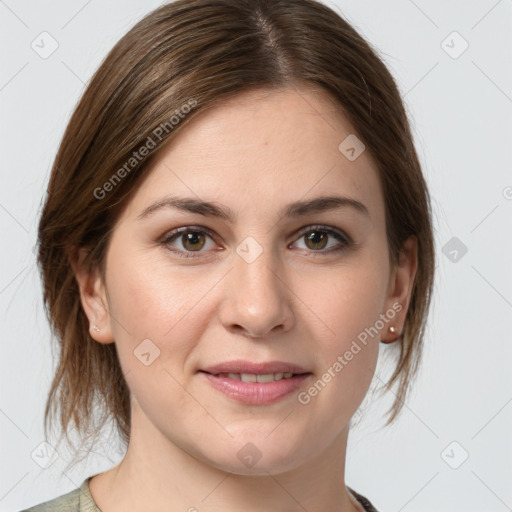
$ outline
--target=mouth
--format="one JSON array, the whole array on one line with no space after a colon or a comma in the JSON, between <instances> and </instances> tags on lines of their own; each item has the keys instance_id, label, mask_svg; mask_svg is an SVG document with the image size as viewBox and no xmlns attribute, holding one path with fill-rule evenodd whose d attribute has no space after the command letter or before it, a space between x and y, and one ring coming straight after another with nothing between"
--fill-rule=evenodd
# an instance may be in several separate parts
<instances>
[{"instance_id":1,"label":"mouth","mask_svg":"<svg viewBox=\"0 0 512 512\"><path fill-rule=\"evenodd\" d=\"M245 361L234 361L199 370L199 374L204 375L208 384L216 390L220 392L229 399L245 405L256 405L260 406L269 405L292 395L300 389L313 373L309 372L298 366L281 362L259 363L252 363Z\"/></svg>"},{"instance_id":2,"label":"mouth","mask_svg":"<svg viewBox=\"0 0 512 512\"><path fill-rule=\"evenodd\" d=\"M239 376L239 380L252 379L245 382L255 382L258 377L269 379L271 375L273 380L279 380L297 375L309 373L306 369L297 364L281 361L254 362L249 360L238 359L219 363L206 367L200 368L200 371L216 376L220 375L225 376L230 375Z\"/></svg>"},{"instance_id":3,"label":"mouth","mask_svg":"<svg viewBox=\"0 0 512 512\"><path fill-rule=\"evenodd\" d=\"M283 379L290 379L300 375L306 375L311 372L292 373L294 372L281 372L261 374L245 373L238 373L226 372L212 373L201 370L201 372L206 373L215 377L224 378L250 383L268 383L282 380Z\"/></svg>"}]
</instances>

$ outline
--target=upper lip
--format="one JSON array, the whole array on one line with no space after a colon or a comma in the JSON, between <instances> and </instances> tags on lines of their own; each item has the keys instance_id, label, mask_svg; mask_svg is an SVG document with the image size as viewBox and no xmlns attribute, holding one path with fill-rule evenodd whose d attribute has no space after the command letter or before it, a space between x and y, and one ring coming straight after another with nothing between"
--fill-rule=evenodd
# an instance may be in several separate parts
<instances>
[{"instance_id":1,"label":"upper lip","mask_svg":"<svg viewBox=\"0 0 512 512\"><path fill-rule=\"evenodd\" d=\"M309 373L307 370L296 364L279 361L272 361L259 363L243 360L235 360L218 363L214 365L203 368L200 370L215 375L221 373L245 373L259 375L275 373L291 373L300 374Z\"/></svg>"}]
</instances>

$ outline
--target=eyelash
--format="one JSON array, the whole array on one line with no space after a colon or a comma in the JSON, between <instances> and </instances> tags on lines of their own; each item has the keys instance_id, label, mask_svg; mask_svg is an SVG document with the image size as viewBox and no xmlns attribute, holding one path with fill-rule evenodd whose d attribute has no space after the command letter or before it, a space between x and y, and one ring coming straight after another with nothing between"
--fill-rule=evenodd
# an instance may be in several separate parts
<instances>
[{"instance_id":1,"label":"eyelash","mask_svg":"<svg viewBox=\"0 0 512 512\"><path fill-rule=\"evenodd\" d=\"M342 243L337 247L326 250L321 250L317 251L311 250L310 251L315 257L320 256L326 256L334 253L338 253L351 247L353 243L349 236L341 231L326 226L318 225L309 226L301 231L297 240L312 232L323 232L334 237ZM167 249L174 253L179 257L186 258L193 258L200 257L192 253L196 252L200 253L202 251L185 251L168 248L171 241L179 235L186 233L194 233L205 234L214 239L215 237L209 229L201 227L187 226L188 227L178 228L167 234L161 242Z\"/></svg>"}]
</instances>

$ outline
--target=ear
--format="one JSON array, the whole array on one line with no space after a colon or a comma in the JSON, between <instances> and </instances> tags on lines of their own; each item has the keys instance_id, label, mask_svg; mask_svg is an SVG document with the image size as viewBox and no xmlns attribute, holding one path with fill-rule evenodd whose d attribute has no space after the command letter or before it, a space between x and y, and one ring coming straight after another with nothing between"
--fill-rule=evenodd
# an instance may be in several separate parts
<instances>
[{"instance_id":1,"label":"ear","mask_svg":"<svg viewBox=\"0 0 512 512\"><path fill-rule=\"evenodd\" d=\"M98 269L90 270L86 269L84 261L88 251L82 248L69 254L70 262L79 288L82 307L89 321L89 329L91 337L97 341L105 344L114 342L114 339L111 326L105 285Z\"/></svg>"},{"instance_id":2,"label":"ear","mask_svg":"<svg viewBox=\"0 0 512 512\"><path fill-rule=\"evenodd\" d=\"M391 310L396 313L392 320L390 319L381 333L381 341L384 343L391 343L399 339L402 333L403 327L410 301L417 268L417 239L413 234L403 243L399 258L398 264L394 266L391 273L385 305L384 315L389 319Z\"/></svg>"}]
</instances>

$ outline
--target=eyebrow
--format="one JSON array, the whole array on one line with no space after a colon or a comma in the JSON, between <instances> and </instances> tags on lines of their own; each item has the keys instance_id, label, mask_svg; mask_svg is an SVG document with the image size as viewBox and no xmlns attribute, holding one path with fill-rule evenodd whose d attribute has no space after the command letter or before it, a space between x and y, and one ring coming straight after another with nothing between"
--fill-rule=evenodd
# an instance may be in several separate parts
<instances>
[{"instance_id":1,"label":"eyebrow","mask_svg":"<svg viewBox=\"0 0 512 512\"><path fill-rule=\"evenodd\" d=\"M204 201L196 198L188 197L174 197L170 196L158 201L144 209L138 216L137 219L141 220L146 218L158 210L165 208L172 208L191 213L218 218L229 223L235 223L237 216L234 211L227 207L214 202ZM362 203L354 199L343 196L322 196L310 200L293 202L285 207L282 211L280 217L290 217L294 218L306 216L310 214L323 212L348 207L352 208L370 218L368 208Z\"/></svg>"}]
</instances>

